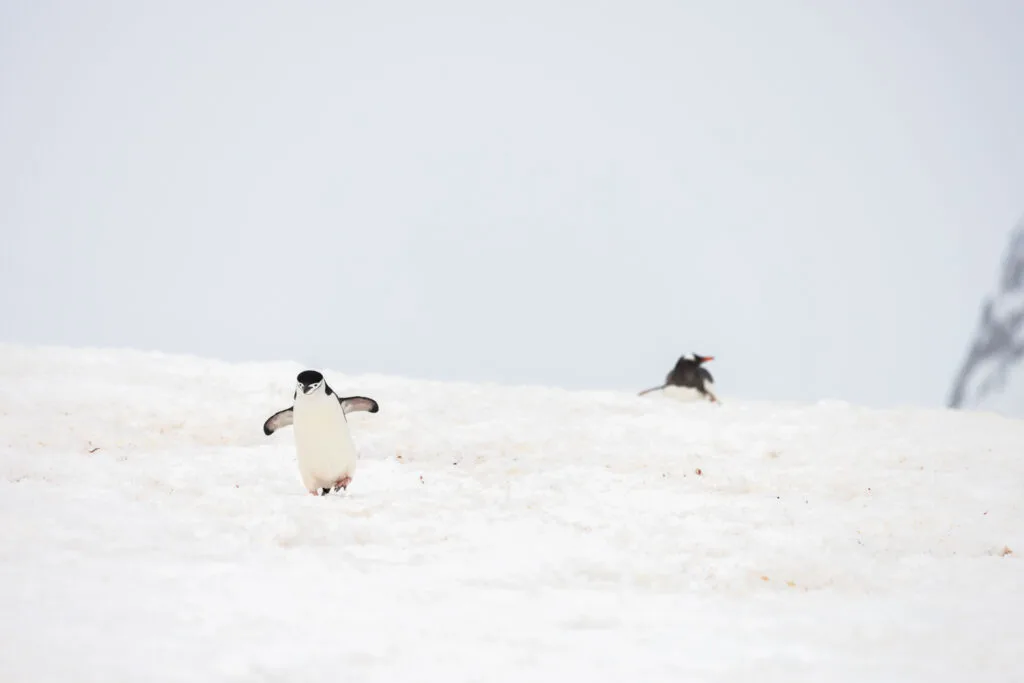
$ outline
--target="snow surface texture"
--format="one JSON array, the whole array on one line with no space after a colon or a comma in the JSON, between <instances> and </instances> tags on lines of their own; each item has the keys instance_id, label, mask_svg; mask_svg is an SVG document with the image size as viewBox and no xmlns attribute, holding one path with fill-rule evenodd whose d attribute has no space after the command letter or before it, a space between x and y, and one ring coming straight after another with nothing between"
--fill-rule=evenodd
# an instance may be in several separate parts
<instances>
[{"instance_id":1,"label":"snow surface texture","mask_svg":"<svg viewBox=\"0 0 1024 683\"><path fill-rule=\"evenodd\" d=\"M289 404L298 364L231 364L152 353L0 347L1 448L0 681L304 681L999 681L1024 680L1024 564L1024 421L961 411L869 410L838 403L800 404L680 402L669 397L429 382L324 371L338 392L376 397L382 410L348 416L361 460L349 492L313 498L299 484L290 429L265 438L262 420Z\"/></svg>"}]
</instances>

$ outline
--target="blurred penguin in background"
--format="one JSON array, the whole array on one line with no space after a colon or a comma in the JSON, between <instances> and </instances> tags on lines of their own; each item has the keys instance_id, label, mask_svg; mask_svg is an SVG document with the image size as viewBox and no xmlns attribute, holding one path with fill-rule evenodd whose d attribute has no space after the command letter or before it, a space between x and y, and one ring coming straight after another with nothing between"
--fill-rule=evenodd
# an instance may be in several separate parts
<instances>
[{"instance_id":1,"label":"blurred penguin in background","mask_svg":"<svg viewBox=\"0 0 1024 683\"><path fill-rule=\"evenodd\" d=\"M668 373L664 384L641 391L638 395L642 396L653 391L663 390L669 387L678 387L696 390L702 396L713 402L719 402L716 396L707 388L706 383L714 384L714 380L710 372L702 364L713 360L714 356L703 356L694 352L691 359L684 355L680 357L672 370Z\"/></svg>"}]
</instances>

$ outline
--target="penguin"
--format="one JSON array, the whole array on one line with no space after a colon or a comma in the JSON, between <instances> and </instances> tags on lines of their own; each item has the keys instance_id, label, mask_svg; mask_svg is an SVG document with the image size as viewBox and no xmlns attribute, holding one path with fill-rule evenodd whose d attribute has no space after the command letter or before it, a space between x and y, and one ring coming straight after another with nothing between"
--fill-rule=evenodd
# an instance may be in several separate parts
<instances>
[{"instance_id":1,"label":"penguin","mask_svg":"<svg viewBox=\"0 0 1024 683\"><path fill-rule=\"evenodd\" d=\"M714 356L703 356L693 352L692 359L681 356L672 370L668 373L664 384L641 391L638 395L642 396L650 392L664 389L670 386L684 387L694 389L711 402L719 402L716 396L705 386L705 382L714 383L713 375L701 364L714 360Z\"/></svg>"},{"instance_id":2,"label":"penguin","mask_svg":"<svg viewBox=\"0 0 1024 683\"><path fill-rule=\"evenodd\" d=\"M378 413L379 405L374 399L361 396L340 397L332 389L317 370L304 370L297 375L293 399L293 406L275 413L266 420L262 429L268 437L281 428L293 425L298 467L303 485L313 495L327 495L333 487L334 492L346 489L351 482L356 466L357 454L348 429L346 414L359 411Z\"/></svg>"}]
</instances>

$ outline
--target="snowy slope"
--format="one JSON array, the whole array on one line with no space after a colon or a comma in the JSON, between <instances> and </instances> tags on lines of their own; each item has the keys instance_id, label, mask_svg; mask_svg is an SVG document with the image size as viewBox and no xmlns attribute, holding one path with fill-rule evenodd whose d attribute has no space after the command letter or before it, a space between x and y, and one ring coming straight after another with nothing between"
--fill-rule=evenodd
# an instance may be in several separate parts
<instances>
[{"instance_id":1,"label":"snowy slope","mask_svg":"<svg viewBox=\"0 0 1024 683\"><path fill-rule=\"evenodd\" d=\"M265 417L289 404L297 364L237 365L161 354L0 346L0 677L1 681L304 681L1021 681L1024 634L1024 421L961 411L872 411L842 404L684 403L661 396L495 387L325 373L338 391L376 397L382 411L349 415L361 463L347 496L309 497L298 481L290 429L266 438L260 428Z\"/></svg>"}]
</instances>

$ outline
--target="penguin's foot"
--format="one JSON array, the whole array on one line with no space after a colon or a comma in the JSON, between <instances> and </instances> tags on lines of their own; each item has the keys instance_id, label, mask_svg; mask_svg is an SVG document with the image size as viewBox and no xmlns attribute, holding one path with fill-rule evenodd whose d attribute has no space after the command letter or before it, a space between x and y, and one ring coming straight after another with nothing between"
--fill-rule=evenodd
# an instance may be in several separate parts
<instances>
[{"instance_id":1,"label":"penguin's foot","mask_svg":"<svg viewBox=\"0 0 1024 683\"><path fill-rule=\"evenodd\" d=\"M346 475L346 476L340 479L334 483L334 491L337 492L337 491L347 489L347 487L351 482L351 477Z\"/></svg>"}]
</instances>

